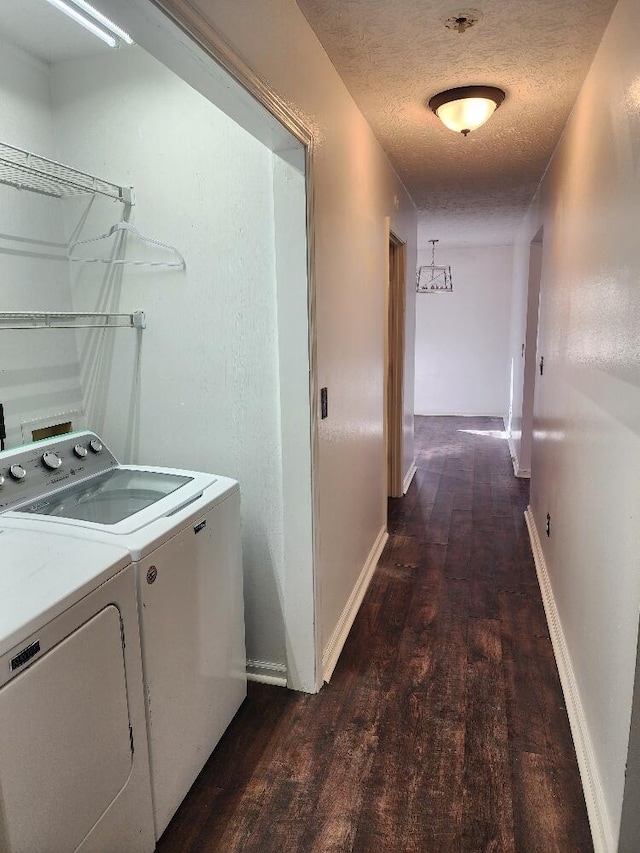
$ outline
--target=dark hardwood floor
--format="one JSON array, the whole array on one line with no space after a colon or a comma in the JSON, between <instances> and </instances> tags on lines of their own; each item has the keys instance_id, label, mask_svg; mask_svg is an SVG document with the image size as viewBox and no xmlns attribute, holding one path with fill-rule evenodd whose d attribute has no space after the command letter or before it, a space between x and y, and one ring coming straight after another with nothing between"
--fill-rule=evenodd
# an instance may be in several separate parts
<instances>
[{"instance_id":1,"label":"dark hardwood floor","mask_svg":"<svg viewBox=\"0 0 640 853\"><path fill-rule=\"evenodd\" d=\"M523 517L529 484L514 477L506 442L499 437L502 424L496 419L416 418L418 471L406 497L388 502L390 538L331 681L316 697L250 683L248 698L157 846L159 852L184 851L339 853L485 853L588 853L593 849L571 736Z\"/></svg>"}]
</instances>

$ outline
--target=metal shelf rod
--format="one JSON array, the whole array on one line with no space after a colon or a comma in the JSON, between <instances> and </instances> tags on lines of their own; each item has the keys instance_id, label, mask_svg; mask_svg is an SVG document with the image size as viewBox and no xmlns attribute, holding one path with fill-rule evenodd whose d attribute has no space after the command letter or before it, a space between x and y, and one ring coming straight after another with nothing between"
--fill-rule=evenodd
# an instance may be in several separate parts
<instances>
[{"instance_id":1,"label":"metal shelf rod","mask_svg":"<svg viewBox=\"0 0 640 853\"><path fill-rule=\"evenodd\" d=\"M61 329L131 328L142 329L146 328L146 319L143 311L139 310L130 313L88 312L56 312L18 311L0 312L0 329L18 330L52 328ZM83 320L101 320L104 322L77 322Z\"/></svg>"}]
</instances>

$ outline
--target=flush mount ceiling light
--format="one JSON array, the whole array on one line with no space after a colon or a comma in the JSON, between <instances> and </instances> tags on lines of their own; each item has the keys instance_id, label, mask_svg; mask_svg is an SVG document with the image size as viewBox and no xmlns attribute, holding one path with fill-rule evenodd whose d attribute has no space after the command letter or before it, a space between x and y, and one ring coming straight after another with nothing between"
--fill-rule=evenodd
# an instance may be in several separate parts
<instances>
[{"instance_id":1,"label":"flush mount ceiling light","mask_svg":"<svg viewBox=\"0 0 640 853\"><path fill-rule=\"evenodd\" d=\"M448 128L465 136L485 123L502 103L505 97L505 92L497 87L489 86L466 86L447 90L433 96L429 102L429 107Z\"/></svg>"},{"instance_id":2,"label":"flush mount ceiling light","mask_svg":"<svg viewBox=\"0 0 640 853\"><path fill-rule=\"evenodd\" d=\"M84 0L46 0L52 5L111 47L116 49L122 43L129 45L135 44L133 40L127 33L99 11Z\"/></svg>"}]
</instances>

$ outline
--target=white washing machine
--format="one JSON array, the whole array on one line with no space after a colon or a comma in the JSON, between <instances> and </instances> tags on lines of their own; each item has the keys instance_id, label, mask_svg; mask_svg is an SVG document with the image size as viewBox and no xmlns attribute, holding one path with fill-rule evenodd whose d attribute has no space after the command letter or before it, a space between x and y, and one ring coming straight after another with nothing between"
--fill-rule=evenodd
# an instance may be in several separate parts
<instances>
[{"instance_id":1,"label":"white washing machine","mask_svg":"<svg viewBox=\"0 0 640 853\"><path fill-rule=\"evenodd\" d=\"M126 549L24 530L3 530L0 526L0 849L5 853L104 853L108 851L150 852L155 846L134 570Z\"/></svg>"},{"instance_id":2,"label":"white washing machine","mask_svg":"<svg viewBox=\"0 0 640 853\"><path fill-rule=\"evenodd\" d=\"M42 441L0 454L0 474L5 478L0 493L0 525L56 534L95 544L116 544L128 550L136 571L156 839L159 838L246 696L246 668L240 534L239 484L229 478L183 470L121 465L93 432L82 432Z\"/></svg>"}]
</instances>

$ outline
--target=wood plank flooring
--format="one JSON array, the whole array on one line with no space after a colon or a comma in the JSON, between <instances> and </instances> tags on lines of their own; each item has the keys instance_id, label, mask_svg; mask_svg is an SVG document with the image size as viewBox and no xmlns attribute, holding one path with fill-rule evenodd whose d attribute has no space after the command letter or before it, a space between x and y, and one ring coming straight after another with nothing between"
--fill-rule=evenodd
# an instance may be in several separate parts
<instances>
[{"instance_id":1,"label":"wood plank flooring","mask_svg":"<svg viewBox=\"0 0 640 853\"><path fill-rule=\"evenodd\" d=\"M416 418L417 473L406 497L389 501L389 541L330 683L315 697L251 683L247 700L158 844L158 853L223 853L486 853L589 853L593 850L573 746L524 522L529 484L514 477L500 420L481 418Z\"/></svg>"}]
</instances>

